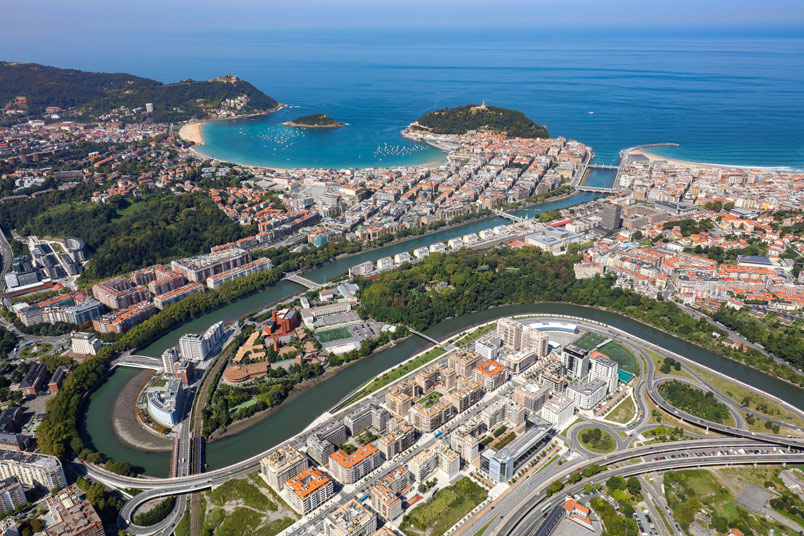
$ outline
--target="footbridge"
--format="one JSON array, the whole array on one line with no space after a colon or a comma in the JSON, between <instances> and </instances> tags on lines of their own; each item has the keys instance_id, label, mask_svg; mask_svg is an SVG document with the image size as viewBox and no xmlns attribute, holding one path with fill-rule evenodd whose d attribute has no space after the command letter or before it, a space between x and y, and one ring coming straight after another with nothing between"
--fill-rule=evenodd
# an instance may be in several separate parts
<instances>
[{"instance_id":1,"label":"footbridge","mask_svg":"<svg viewBox=\"0 0 804 536\"><path fill-rule=\"evenodd\" d=\"M113 363L111 367L122 366L160 371L164 368L161 360L156 358L139 355L130 355L120 358Z\"/></svg>"},{"instance_id":2,"label":"footbridge","mask_svg":"<svg viewBox=\"0 0 804 536\"><path fill-rule=\"evenodd\" d=\"M322 285L302 276L297 272L287 273L283 278L284 280L288 280L303 286L311 290L319 290L322 286Z\"/></svg>"},{"instance_id":3,"label":"footbridge","mask_svg":"<svg viewBox=\"0 0 804 536\"><path fill-rule=\"evenodd\" d=\"M446 350L452 349L450 348L454 347L450 344L446 344L439 341L423 333L408 327L409 332L426 340Z\"/></svg>"}]
</instances>

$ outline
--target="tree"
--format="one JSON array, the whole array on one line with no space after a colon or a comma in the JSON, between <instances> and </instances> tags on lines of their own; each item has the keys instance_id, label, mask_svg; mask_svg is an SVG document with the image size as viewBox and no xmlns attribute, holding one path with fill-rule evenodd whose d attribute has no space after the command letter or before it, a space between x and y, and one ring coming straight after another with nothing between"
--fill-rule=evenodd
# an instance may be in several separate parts
<instances>
[{"instance_id":1,"label":"tree","mask_svg":"<svg viewBox=\"0 0 804 536\"><path fill-rule=\"evenodd\" d=\"M606 482L606 487L610 492L623 489L627 486L625 480L622 476L614 476L609 478Z\"/></svg>"},{"instance_id":2,"label":"tree","mask_svg":"<svg viewBox=\"0 0 804 536\"><path fill-rule=\"evenodd\" d=\"M629 492L633 495L638 495L641 491L641 484L637 477L633 476L628 478L627 483L627 488Z\"/></svg>"}]
</instances>

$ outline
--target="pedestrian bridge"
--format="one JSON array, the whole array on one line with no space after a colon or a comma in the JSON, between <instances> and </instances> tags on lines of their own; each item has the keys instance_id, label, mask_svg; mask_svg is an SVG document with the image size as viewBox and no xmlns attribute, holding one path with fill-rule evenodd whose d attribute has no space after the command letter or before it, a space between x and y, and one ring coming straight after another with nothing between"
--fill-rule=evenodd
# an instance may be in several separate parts
<instances>
[{"instance_id":1,"label":"pedestrian bridge","mask_svg":"<svg viewBox=\"0 0 804 536\"><path fill-rule=\"evenodd\" d=\"M160 371L164 368L161 360L156 358L138 355L130 355L116 361L111 367L122 366Z\"/></svg>"}]
</instances>

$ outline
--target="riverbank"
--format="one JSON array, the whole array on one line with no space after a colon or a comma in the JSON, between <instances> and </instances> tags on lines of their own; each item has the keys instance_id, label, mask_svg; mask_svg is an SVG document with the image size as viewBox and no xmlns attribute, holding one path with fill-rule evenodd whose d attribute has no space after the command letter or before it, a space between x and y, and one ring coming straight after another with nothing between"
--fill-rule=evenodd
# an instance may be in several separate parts
<instances>
[{"instance_id":1,"label":"riverbank","mask_svg":"<svg viewBox=\"0 0 804 536\"><path fill-rule=\"evenodd\" d=\"M157 437L154 433L145 430L136 417L134 410L139 393L152 371L144 370L132 378L119 393L114 404L112 423L114 434L125 444L136 449L149 452L157 451L162 452L171 451L173 442L169 439Z\"/></svg>"}]
</instances>

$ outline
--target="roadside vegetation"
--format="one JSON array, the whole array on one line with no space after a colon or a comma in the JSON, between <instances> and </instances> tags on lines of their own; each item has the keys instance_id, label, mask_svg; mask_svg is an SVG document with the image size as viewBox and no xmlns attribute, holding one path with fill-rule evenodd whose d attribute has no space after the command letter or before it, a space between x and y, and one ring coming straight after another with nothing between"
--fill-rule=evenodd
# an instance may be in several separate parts
<instances>
[{"instance_id":1,"label":"roadside vegetation","mask_svg":"<svg viewBox=\"0 0 804 536\"><path fill-rule=\"evenodd\" d=\"M733 424L733 420L726 405L718 401L712 392L706 392L679 381L673 380L661 384L658 389L660 395L669 403L682 411L716 423L727 424Z\"/></svg>"},{"instance_id":2,"label":"roadside vegetation","mask_svg":"<svg viewBox=\"0 0 804 536\"><path fill-rule=\"evenodd\" d=\"M488 494L487 490L476 483L468 477L464 477L453 485L442 489L438 490L428 502L414 508L405 515L400 525L401 530L409 536L433 536L443 534L458 521L486 498Z\"/></svg>"},{"instance_id":3,"label":"roadside vegetation","mask_svg":"<svg viewBox=\"0 0 804 536\"><path fill-rule=\"evenodd\" d=\"M630 422L636 414L636 406L632 396L626 396L619 404L606 415L605 419L615 422L623 424Z\"/></svg>"},{"instance_id":4,"label":"roadside vegetation","mask_svg":"<svg viewBox=\"0 0 804 536\"><path fill-rule=\"evenodd\" d=\"M298 517L285 503L277 500L259 476L252 476L230 480L214 490L205 491L201 502L202 534L206 536L240 536L245 534L261 536L274 536L295 522ZM182 532L177 529L177 535Z\"/></svg>"},{"instance_id":5,"label":"roadside vegetation","mask_svg":"<svg viewBox=\"0 0 804 536\"><path fill-rule=\"evenodd\" d=\"M579 439L582 446L589 451L596 453L607 453L613 451L617 444L615 438L608 432L599 428L586 428L579 433Z\"/></svg>"}]
</instances>

